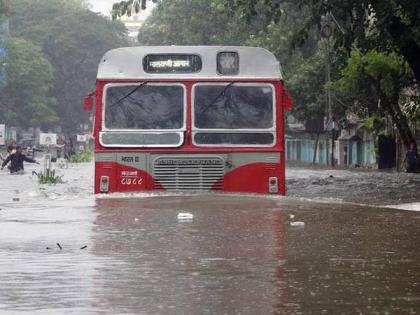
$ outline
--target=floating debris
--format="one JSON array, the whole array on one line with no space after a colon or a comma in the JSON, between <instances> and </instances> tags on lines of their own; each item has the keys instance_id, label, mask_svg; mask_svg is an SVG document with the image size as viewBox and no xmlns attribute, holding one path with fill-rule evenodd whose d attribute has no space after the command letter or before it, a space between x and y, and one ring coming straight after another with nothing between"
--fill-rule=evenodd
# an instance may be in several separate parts
<instances>
[{"instance_id":1,"label":"floating debris","mask_svg":"<svg viewBox=\"0 0 420 315\"><path fill-rule=\"evenodd\" d=\"M87 245L84 246L79 249L83 249L82 250L87 248Z\"/></svg>"},{"instance_id":2,"label":"floating debris","mask_svg":"<svg viewBox=\"0 0 420 315\"><path fill-rule=\"evenodd\" d=\"M294 219L295 215L293 214L291 214L289 215L290 219Z\"/></svg>"},{"instance_id":3,"label":"floating debris","mask_svg":"<svg viewBox=\"0 0 420 315\"><path fill-rule=\"evenodd\" d=\"M15 197L11 199L14 201L20 201L20 198Z\"/></svg>"},{"instance_id":4,"label":"floating debris","mask_svg":"<svg viewBox=\"0 0 420 315\"><path fill-rule=\"evenodd\" d=\"M290 222L291 227L292 226L298 227L302 227L306 224L304 222L300 221L293 221L295 222Z\"/></svg>"},{"instance_id":5,"label":"floating debris","mask_svg":"<svg viewBox=\"0 0 420 315\"><path fill-rule=\"evenodd\" d=\"M178 212L177 219L180 220L192 220L193 218L193 214L185 212L180 212L179 214Z\"/></svg>"},{"instance_id":6,"label":"floating debris","mask_svg":"<svg viewBox=\"0 0 420 315\"><path fill-rule=\"evenodd\" d=\"M58 243L56 245L58 246L60 250L62 250L62 246Z\"/></svg>"}]
</instances>

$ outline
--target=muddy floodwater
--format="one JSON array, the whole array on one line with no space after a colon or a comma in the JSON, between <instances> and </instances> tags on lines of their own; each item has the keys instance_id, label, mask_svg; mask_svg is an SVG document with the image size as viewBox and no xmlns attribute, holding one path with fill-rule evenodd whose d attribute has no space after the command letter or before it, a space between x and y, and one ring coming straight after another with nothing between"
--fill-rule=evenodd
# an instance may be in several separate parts
<instances>
[{"instance_id":1,"label":"muddy floodwater","mask_svg":"<svg viewBox=\"0 0 420 315\"><path fill-rule=\"evenodd\" d=\"M289 191L287 197L225 194L133 194L93 195L93 164L65 165L55 166L65 183L54 186L39 185L31 170L38 170L39 166L27 165L25 175L9 175L5 170L0 173L0 314L420 314L420 174L408 174L289 168L287 174ZM181 213L188 213L182 218L177 216Z\"/></svg>"}]
</instances>

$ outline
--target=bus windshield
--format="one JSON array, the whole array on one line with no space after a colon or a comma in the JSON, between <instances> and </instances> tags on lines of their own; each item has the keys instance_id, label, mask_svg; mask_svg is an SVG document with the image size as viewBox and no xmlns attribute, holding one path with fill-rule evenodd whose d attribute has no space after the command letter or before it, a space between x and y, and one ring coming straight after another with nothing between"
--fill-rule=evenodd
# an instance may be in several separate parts
<instances>
[{"instance_id":1,"label":"bus windshield","mask_svg":"<svg viewBox=\"0 0 420 315\"><path fill-rule=\"evenodd\" d=\"M148 131L163 130L180 130L184 128L184 107L184 88L182 85L170 84L150 84L132 85L111 84L106 87L105 98L105 128L112 130L118 129L129 130L144 130Z\"/></svg>"},{"instance_id":2,"label":"bus windshield","mask_svg":"<svg viewBox=\"0 0 420 315\"><path fill-rule=\"evenodd\" d=\"M194 124L197 129L253 129L268 129L273 128L274 124L273 90L271 85L263 84L230 84L226 85L214 84L199 84L195 86L194 93Z\"/></svg>"}]
</instances>

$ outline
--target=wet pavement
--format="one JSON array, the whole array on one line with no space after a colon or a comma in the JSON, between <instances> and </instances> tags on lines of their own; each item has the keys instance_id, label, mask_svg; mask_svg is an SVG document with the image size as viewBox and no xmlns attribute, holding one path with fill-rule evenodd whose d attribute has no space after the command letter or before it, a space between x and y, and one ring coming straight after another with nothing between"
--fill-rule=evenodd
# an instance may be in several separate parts
<instances>
[{"instance_id":1,"label":"wet pavement","mask_svg":"<svg viewBox=\"0 0 420 315\"><path fill-rule=\"evenodd\" d=\"M294 168L287 169L289 197L210 194L121 194L92 196L93 164L81 164L57 169L67 183L54 186L39 185L30 172L38 166L28 165L26 175L16 176L0 172L0 314L415 314L420 313L420 215L419 206L420 174L406 174ZM193 219L179 220L176 216L181 212L192 213ZM418 211L400 210L396 207Z\"/></svg>"}]
</instances>

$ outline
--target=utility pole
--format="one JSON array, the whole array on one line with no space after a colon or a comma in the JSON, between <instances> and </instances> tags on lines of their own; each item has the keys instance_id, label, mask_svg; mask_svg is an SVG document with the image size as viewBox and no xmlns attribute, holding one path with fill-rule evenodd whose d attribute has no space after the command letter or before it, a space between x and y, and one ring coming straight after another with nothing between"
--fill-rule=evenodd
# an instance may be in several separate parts
<instances>
[{"instance_id":1,"label":"utility pole","mask_svg":"<svg viewBox=\"0 0 420 315\"><path fill-rule=\"evenodd\" d=\"M326 47L326 65L325 69L326 73L326 83L329 83L331 80L331 46L330 39L332 34L332 30L330 20L330 15L328 14L326 18L325 24L321 27L321 37L325 39ZM332 115L332 110L331 93L328 88L326 91L326 102L327 100L326 109L326 119L327 121L326 126L327 130L331 130L331 149L330 164L333 168L334 166L335 132L334 128L335 126Z\"/></svg>"},{"instance_id":2,"label":"utility pole","mask_svg":"<svg viewBox=\"0 0 420 315\"><path fill-rule=\"evenodd\" d=\"M321 29L321 37L325 39L326 45L326 83L331 82L331 44L330 39L332 35L332 24L334 24L342 34L345 34L345 31L335 17L332 12L328 12L325 18L325 22ZM336 126L332 112L332 108L331 93L328 88L326 92L327 104L326 114L327 120L327 127L331 132L331 166L334 167L335 134L336 132L335 128Z\"/></svg>"}]
</instances>

